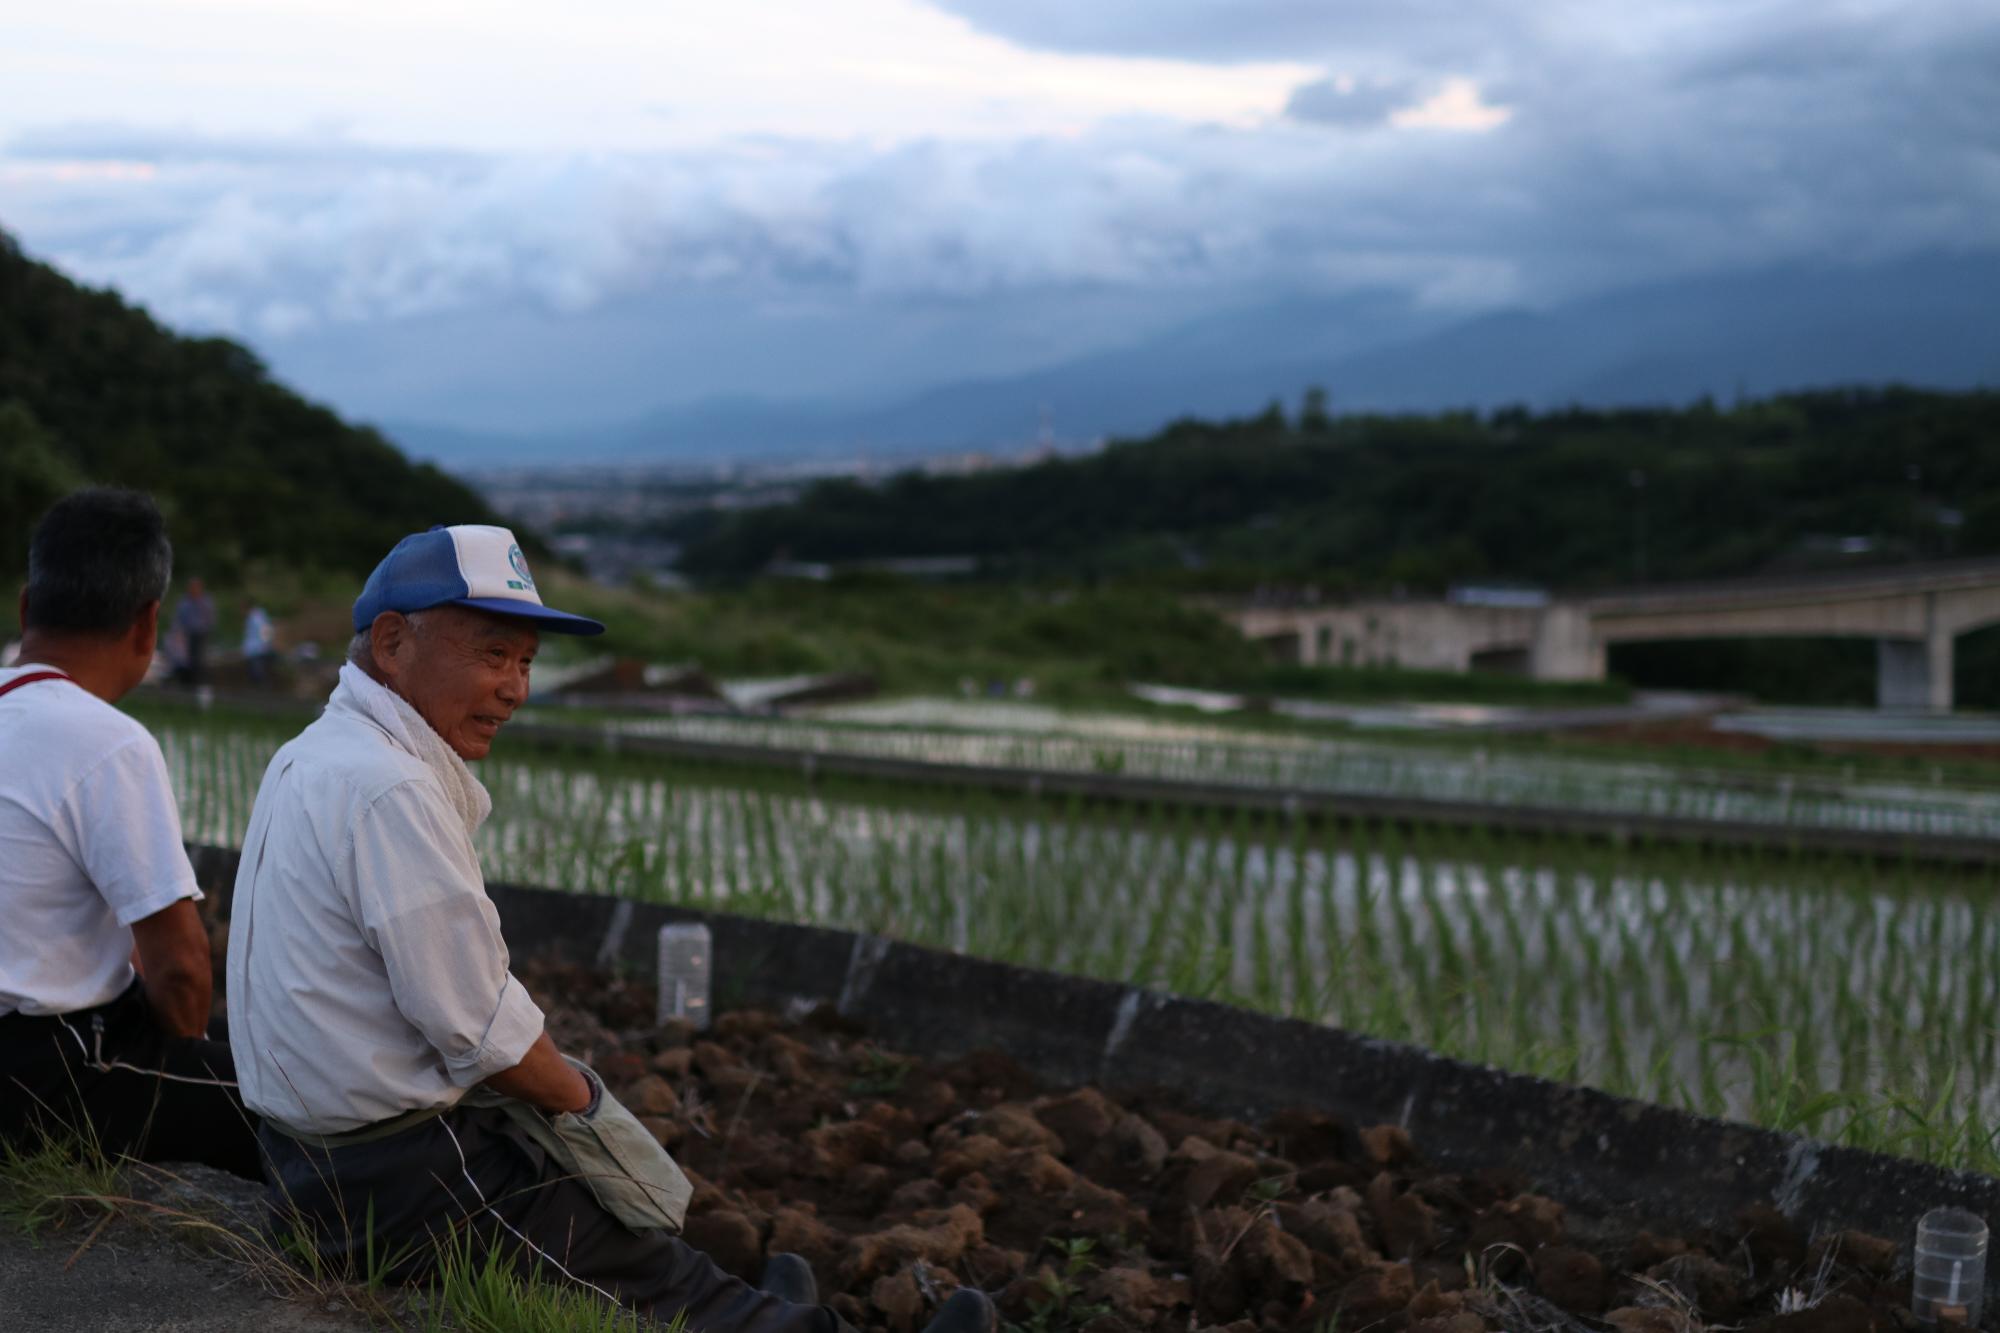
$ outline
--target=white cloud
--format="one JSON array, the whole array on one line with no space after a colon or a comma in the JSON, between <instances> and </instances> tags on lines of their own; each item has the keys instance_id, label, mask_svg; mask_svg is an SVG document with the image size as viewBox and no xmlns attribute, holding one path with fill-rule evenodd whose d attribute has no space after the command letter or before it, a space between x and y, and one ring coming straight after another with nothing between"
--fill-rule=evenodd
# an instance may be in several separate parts
<instances>
[{"instance_id":1,"label":"white cloud","mask_svg":"<svg viewBox=\"0 0 2000 1333\"><path fill-rule=\"evenodd\" d=\"M1397 109L1389 117L1389 123L1400 129L1436 129L1465 132L1483 132L1498 128L1513 115L1511 107L1486 104L1478 84L1469 78L1450 78L1432 97L1414 105Z\"/></svg>"},{"instance_id":2,"label":"white cloud","mask_svg":"<svg viewBox=\"0 0 2000 1333\"><path fill-rule=\"evenodd\" d=\"M1044 290L1114 293L1134 309L1241 304L1256 294L1387 286L1427 305L1468 310L1771 260L1849 258L2000 244L2000 15L1976 0L1933 0L1917 12L1885 0L1666 0L1649 6L1300 0L950 0L956 15L905 0L796 0L706 9L627 0L555 8L520 0L357 3L98 0L14 15L0 66L0 224L86 279L114 284L174 321L274 343L512 304L572 316L656 294L713 298L743 311L972 305ZM885 327L880 338L921 377L922 339Z\"/></svg>"},{"instance_id":3,"label":"white cloud","mask_svg":"<svg viewBox=\"0 0 2000 1333\"><path fill-rule=\"evenodd\" d=\"M337 126L370 143L486 151L646 151L697 146L755 134L890 143L932 136L994 138L1077 132L1108 116L1139 114L1177 120L1246 123L1275 114L1311 67L1280 57L1228 67L1172 57L1072 54L1027 49L914 0L764 0L740 6L629 0L553 5L534 0L296 0L279 6L255 0L84 0L11 13L0 53L0 139L37 124L101 120L155 128L163 106L182 130L234 137L282 126Z\"/></svg>"}]
</instances>

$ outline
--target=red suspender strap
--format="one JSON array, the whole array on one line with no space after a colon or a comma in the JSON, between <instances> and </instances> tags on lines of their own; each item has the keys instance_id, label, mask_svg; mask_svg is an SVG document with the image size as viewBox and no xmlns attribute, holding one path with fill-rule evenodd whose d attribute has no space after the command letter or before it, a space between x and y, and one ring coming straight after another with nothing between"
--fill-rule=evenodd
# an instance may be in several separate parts
<instances>
[{"instance_id":1,"label":"red suspender strap","mask_svg":"<svg viewBox=\"0 0 2000 1333\"><path fill-rule=\"evenodd\" d=\"M57 669L30 672L0 686L0 696L4 696L14 690L29 684L46 680L71 680L67 674Z\"/></svg>"}]
</instances>

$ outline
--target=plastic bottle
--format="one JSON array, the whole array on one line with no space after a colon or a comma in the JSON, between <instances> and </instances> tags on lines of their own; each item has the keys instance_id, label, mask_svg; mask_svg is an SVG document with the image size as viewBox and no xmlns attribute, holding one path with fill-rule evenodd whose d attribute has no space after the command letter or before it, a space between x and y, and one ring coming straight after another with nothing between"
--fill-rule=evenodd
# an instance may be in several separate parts
<instances>
[{"instance_id":1,"label":"plastic bottle","mask_svg":"<svg viewBox=\"0 0 2000 1333\"><path fill-rule=\"evenodd\" d=\"M1982 1311L1985 1277L1984 1268L1989 1235L1986 1223L1977 1215L1962 1209L1946 1207L1932 1210L1919 1219L1916 1235L1911 1307L1919 1320L1927 1324L1951 1323L1969 1327L1977 1326Z\"/></svg>"},{"instance_id":2,"label":"plastic bottle","mask_svg":"<svg viewBox=\"0 0 2000 1333\"><path fill-rule=\"evenodd\" d=\"M661 927L658 936L658 1022L662 1024L672 1020L687 1020L698 1030L706 1030L710 1019L711 939L709 928L704 923L670 923Z\"/></svg>"}]
</instances>

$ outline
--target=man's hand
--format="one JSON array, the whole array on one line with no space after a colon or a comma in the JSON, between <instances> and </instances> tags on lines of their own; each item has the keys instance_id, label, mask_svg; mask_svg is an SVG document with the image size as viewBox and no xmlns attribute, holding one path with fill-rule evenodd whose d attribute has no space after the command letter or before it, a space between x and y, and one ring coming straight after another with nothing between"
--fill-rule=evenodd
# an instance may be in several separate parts
<instances>
[{"instance_id":1,"label":"man's hand","mask_svg":"<svg viewBox=\"0 0 2000 1333\"><path fill-rule=\"evenodd\" d=\"M593 1095L589 1081L562 1058L545 1031L536 1040L520 1063L485 1080L486 1085L507 1096L530 1103L549 1113L580 1112L589 1107Z\"/></svg>"},{"instance_id":2,"label":"man's hand","mask_svg":"<svg viewBox=\"0 0 2000 1333\"><path fill-rule=\"evenodd\" d=\"M170 1036L197 1037L205 1034L211 1007L212 977L209 941L194 901L186 898L132 924L135 964L158 1026Z\"/></svg>"}]
</instances>

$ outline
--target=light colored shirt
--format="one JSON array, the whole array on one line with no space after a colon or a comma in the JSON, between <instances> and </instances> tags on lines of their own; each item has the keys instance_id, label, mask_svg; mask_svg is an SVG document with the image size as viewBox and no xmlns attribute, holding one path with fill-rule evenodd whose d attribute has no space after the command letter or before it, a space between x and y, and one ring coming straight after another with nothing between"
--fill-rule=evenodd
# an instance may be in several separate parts
<instances>
[{"instance_id":1,"label":"light colored shirt","mask_svg":"<svg viewBox=\"0 0 2000 1333\"><path fill-rule=\"evenodd\" d=\"M227 968L228 1016L241 1093L250 1109L300 1133L343 1133L414 1109L456 1104L468 1088L519 1063L543 1030L543 1014L508 970L509 957L473 846L472 833L488 808L483 788L408 705L348 665L324 715L275 754L256 797L234 894Z\"/></svg>"},{"instance_id":2,"label":"light colored shirt","mask_svg":"<svg viewBox=\"0 0 2000 1333\"><path fill-rule=\"evenodd\" d=\"M141 724L68 680L40 680L0 696L0 906L0 1013L59 1014L94 1007L115 998L133 982L131 925L184 899L201 899L182 841L180 818L159 744ZM0 671L0 685L46 667L30 664Z\"/></svg>"},{"instance_id":3,"label":"light colored shirt","mask_svg":"<svg viewBox=\"0 0 2000 1333\"><path fill-rule=\"evenodd\" d=\"M274 645L273 626L269 615L262 607L254 606L246 613L243 633L242 650L245 655L253 657L272 653Z\"/></svg>"}]
</instances>

